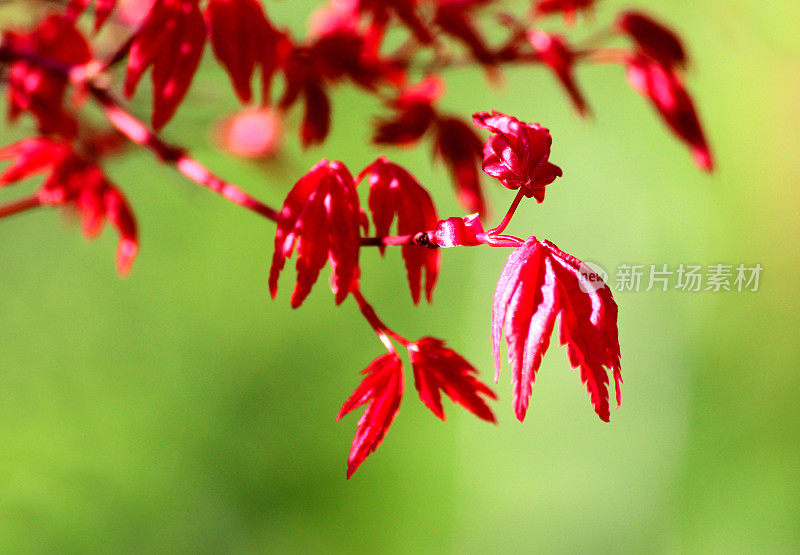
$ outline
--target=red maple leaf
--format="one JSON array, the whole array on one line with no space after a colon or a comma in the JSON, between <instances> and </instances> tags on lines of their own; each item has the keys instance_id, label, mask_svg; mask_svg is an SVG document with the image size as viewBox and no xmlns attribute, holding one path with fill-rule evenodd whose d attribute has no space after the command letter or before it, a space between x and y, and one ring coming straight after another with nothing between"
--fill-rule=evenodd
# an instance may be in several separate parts
<instances>
[{"instance_id":1,"label":"red maple leaf","mask_svg":"<svg viewBox=\"0 0 800 555\"><path fill-rule=\"evenodd\" d=\"M482 144L480 139L473 129L460 119L453 117L440 117L437 121L434 143L434 155L441 157L450 170L459 202L470 212L477 212L482 216L486 216L486 204L484 195L481 187L479 165L482 154Z\"/></svg>"},{"instance_id":2,"label":"red maple leaf","mask_svg":"<svg viewBox=\"0 0 800 555\"><path fill-rule=\"evenodd\" d=\"M95 0L95 22L94 27L95 31L99 30L110 15L118 0ZM88 7L92 0L70 0L65 13L70 18L74 20Z\"/></svg>"},{"instance_id":3,"label":"red maple leaf","mask_svg":"<svg viewBox=\"0 0 800 555\"><path fill-rule=\"evenodd\" d=\"M617 19L616 27L631 37L641 52L656 61L667 67L682 67L686 65L687 56L679 38L674 32L645 14L633 11L622 12Z\"/></svg>"},{"instance_id":4,"label":"red maple leaf","mask_svg":"<svg viewBox=\"0 0 800 555\"><path fill-rule=\"evenodd\" d=\"M493 64L495 58L477 28L474 21L474 14L469 13L491 0L439 0L434 21L443 31L462 42L469 50L475 60L484 65Z\"/></svg>"},{"instance_id":5,"label":"red maple leaf","mask_svg":"<svg viewBox=\"0 0 800 555\"><path fill-rule=\"evenodd\" d=\"M522 188L526 197L534 197L540 204L544 199L546 186L562 175L562 169L548 161L552 140L548 130L537 123L529 124L520 121L513 117L493 111L473 114L473 120L477 126L490 130L493 134L483 147L483 168L486 173L500 180L505 187L513 190Z\"/></svg>"},{"instance_id":6,"label":"red maple leaf","mask_svg":"<svg viewBox=\"0 0 800 555\"><path fill-rule=\"evenodd\" d=\"M559 249L548 241L541 242L532 236L510 255L498 281L493 302L492 339L496 370L499 375L501 335L505 334L512 371L515 414L520 421L524 420L537 370L548 347L556 316L561 315L560 342L567 345L568 357L573 368L580 367L581 381L586 384L594 410L602 420L608 421L610 417L607 386L609 382L606 368L611 370L615 380L617 401L620 402L620 355L617 325L617 307L608 288L597 275L575 258Z\"/></svg>"},{"instance_id":7,"label":"red maple leaf","mask_svg":"<svg viewBox=\"0 0 800 555\"><path fill-rule=\"evenodd\" d=\"M713 170L713 159L692 100L677 74L670 68L639 54L630 60L628 66L628 81L635 90L650 100L665 122L678 137L690 147L696 165L707 172Z\"/></svg>"},{"instance_id":8,"label":"red maple leaf","mask_svg":"<svg viewBox=\"0 0 800 555\"><path fill-rule=\"evenodd\" d=\"M51 171L36 194L39 203L51 205L71 205L81 214L84 233L90 238L99 234L106 219L115 227L120 237L117 252L117 270L122 275L128 274L138 249L136 224L131 209L121 192L107 180L100 168L77 155L67 143L47 138L34 138L24 140L0 149L0 159L11 159L15 161L0 175L0 186L13 183L39 173Z\"/></svg>"},{"instance_id":9,"label":"red maple leaf","mask_svg":"<svg viewBox=\"0 0 800 555\"><path fill-rule=\"evenodd\" d=\"M331 287L335 294L335 301L338 305L346 298L358 277L358 263L360 243L359 226L366 227L366 215L361 211L353 177L341 162L323 159L297 182L287 196L278 219L275 240L275 247L269 278L270 291L273 298L277 295L278 278L286 260L297 246L297 282L291 298L291 307L298 308L310 291L326 261L330 261L332 266Z\"/></svg>"},{"instance_id":10,"label":"red maple leaf","mask_svg":"<svg viewBox=\"0 0 800 555\"><path fill-rule=\"evenodd\" d=\"M378 236L387 236L393 219L397 218L397 230L399 235L409 235L433 229L437 224L438 219L434 205L428 193L411 174L401 167L388 161L385 157L380 157L358 175L358 182L368 176L369 192L368 204ZM425 290L427 301L431 302L432 294L438 274L440 255L438 249L431 249L416 245L402 245L401 252L406 265L407 275L412 297L415 304L419 302L423 268L426 276ZM382 255L385 247L380 247Z\"/></svg>"},{"instance_id":11,"label":"red maple leaf","mask_svg":"<svg viewBox=\"0 0 800 555\"><path fill-rule=\"evenodd\" d=\"M489 422L495 422L495 417L482 395L490 399L496 399L496 395L483 383L476 379L477 371L469 362L452 350L446 347L444 341L430 337L425 337L407 346L414 373L415 385L424 404L440 419L445 420L440 391L444 391L453 402L461 405L478 417Z\"/></svg>"},{"instance_id":12,"label":"red maple leaf","mask_svg":"<svg viewBox=\"0 0 800 555\"><path fill-rule=\"evenodd\" d=\"M170 120L187 93L203 53L206 37L206 24L196 0L157 0L143 24L136 34L130 48L124 94L129 97L133 94L144 72L153 65L152 77L154 110L152 117L152 125L157 131Z\"/></svg>"},{"instance_id":13,"label":"red maple leaf","mask_svg":"<svg viewBox=\"0 0 800 555\"><path fill-rule=\"evenodd\" d=\"M362 372L365 376L361 383L343 405L336 418L337 421L353 410L366 403L368 405L359 420L353 443L349 452L347 478L349 479L362 462L379 446L396 415L403 395L404 381L401 361L395 352L380 356L372 361L366 369Z\"/></svg>"},{"instance_id":14,"label":"red maple leaf","mask_svg":"<svg viewBox=\"0 0 800 555\"><path fill-rule=\"evenodd\" d=\"M585 115L588 109L585 100L576 83L573 72L576 57L573 51L562 36L555 34L550 34L540 30L535 30L528 34L529 41L543 62L551 68L567 92L581 116Z\"/></svg>"},{"instance_id":15,"label":"red maple leaf","mask_svg":"<svg viewBox=\"0 0 800 555\"><path fill-rule=\"evenodd\" d=\"M265 15L261 3L256 0L210 0L205 12L208 23L211 44L215 55L229 74L237 95L244 102L249 102L252 96L251 81L256 66L261 65L262 86L266 100L272 77L286 48L287 37L275 29Z\"/></svg>"},{"instance_id":16,"label":"red maple leaf","mask_svg":"<svg viewBox=\"0 0 800 555\"><path fill-rule=\"evenodd\" d=\"M73 117L64 108L63 101L68 79L64 76L23 60L12 62L8 73L9 91L9 119L13 121L24 112L30 112L37 120L39 131L44 134L55 134L72 139L77 133L77 127ZM24 35L8 32L4 37L15 50L45 56L68 66L85 64L92 59L92 53L87 42L80 32L76 29L72 20L62 16L54 15L44 19L31 33Z\"/></svg>"},{"instance_id":17,"label":"red maple leaf","mask_svg":"<svg viewBox=\"0 0 800 555\"><path fill-rule=\"evenodd\" d=\"M391 15L394 14L413 34L418 41L423 44L430 44L433 40L433 36L425 22L421 20L417 12L417 0L356 0L356 9L362 13L371 13L372 17L371 28L377 28L381 29L385 27Z\"/></svg>"},{"instance_id":18,"label":"red maple leaf","mask_svg":"<svg viewBox=\"0 0 800 555\"><path fill-rule=\"evenodd\" d=\"M394 117L377 120L377 127L373 139L376 144L385 144L404 145L413 143L420 139L437 119L437 114L434 104L442 95L444 86L441 80L436 77L428 77L419 83L402 89L396 98L389 100L388 105L396 112Z\"/></svg>"}]
</instances>

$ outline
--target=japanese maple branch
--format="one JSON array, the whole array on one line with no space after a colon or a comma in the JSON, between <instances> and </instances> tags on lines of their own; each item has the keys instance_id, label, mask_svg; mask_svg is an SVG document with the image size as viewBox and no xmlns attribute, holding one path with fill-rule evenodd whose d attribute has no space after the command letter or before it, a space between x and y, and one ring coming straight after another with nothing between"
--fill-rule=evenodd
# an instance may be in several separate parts
<instances>
[{"instance_id":1,"label":"japanese maple branch","mask_svg":"<svg viewBox=\"0 0 800 555\"><path fill-rule=\"evenodd\" d=\"M215 175L200 162L190 156L187 149L172 145L164 141L141 121L125 109L122 102L109 92L103 81L102 64L96 61L83 65L71 65L25 50L16 49L0 36L0 62L25 61L65 78L74 85L85 87L92 97L102 108L105 115L111 124L131 141L149 150L163 163L174 166L184 176L235 204L248 209L274 222L280 218L278 211L256 199L237 186ZM430 248L438 248L433 239L434 231L427 231L408 235L361 238L360 246L397 246L414 245ZM0 215L9 215L35 206L28 200L3 207ZM503 236L490 234L492 240L486 243L496 246L516 246L516 241L498 241Z\"/></svg>"},{"instance_id":2,"label":"japanese maple branch","mask_svg":"<svg viewBox=\"0 0 800 555\"><path fill-rule=\"evenodd\" d=\"M58 74L77 86L84 85L91 95L101 106L110 123L133 142L150 150L161 162L172 165L186 177L198 184L218 194L227 200L261 215L277 223L279 212L251 196L239 187L222 179L214 174L201 163L190 156L186 150L167 143L138 119L124 109L122 103L102 85L98 83L100 76L97 72L97 62L73 66L27 51L15 49L6 41L0 40L0 61L10 62L18 60L22 60Z\"/></svg>"},{"instance_id":3,"label":"japanese maple branch","mask_svg":"<svg viewBox=\"0 0 800 555\"><path fill-rule=\"evenodd\" d=\"M41 202L37 195L33 195L0 207L0 218L4 218L36 207L40 206Z\"/></svg>"}]
</instances>

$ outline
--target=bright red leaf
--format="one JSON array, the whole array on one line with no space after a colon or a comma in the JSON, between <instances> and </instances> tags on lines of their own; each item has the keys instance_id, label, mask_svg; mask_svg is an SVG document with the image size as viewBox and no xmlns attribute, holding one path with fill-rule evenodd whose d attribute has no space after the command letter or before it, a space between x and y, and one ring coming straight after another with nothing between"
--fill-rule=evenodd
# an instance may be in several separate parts
<instances>
[{"instance_id":1,"label":"bright red leaf","mask_svg":"<svg viewBox=\"0 0 800 555\"><path fill-rule=\"evenodd\" d=\"M360 406L367 404L365 411L360 418L348 459L347 479L349 479L362 462L379 446L396 415L403 395L404 381L401 361L395 352L377 357L362 373L366 375L361 383L342 407L337 416L337 421Z\"/></svg>"},{"instance_id":2,"label":"bright red leaf","mask_svg":"<svg viewBox=\"0 0 800 555\"><path fill-rule=\"evenodd\" d=\"M273 298L277 295L278 278L286 260L297 246L297 282L291 298L291 307L298 308L310 291L326 261L330 261L332 268L331 285L337 304L341 303L350 292L358 277L358 264L360 239L359 226L366 227L366 217L360 208L353 177L341 162L323 159L296 183L286 198L279 216L275 240L275 247L269 278L270 291Z\"/></svg>"},{"instance_id":3,"label":"bright red leaf","mask_svg":"<svg viewBox=\"0 0 800 555\"><path fill-rule=\"evenodd\" d=\"M497 399L490 388L476 378L478 372L469 362L452 350L446 347L444 341L430 337L425 337L407 346L414 373L415 385L424 404L440 419L445 420L441 399L440 389L454 402L459 404L478 417L489 422L495 422L495 418L485 399Z\"/></svg>"},{"instance_id":4,"label":"bright red leaf","mask_svg":"<svg viewBox=\"0 0 800 555\"><path fill-rule=\"evenodd\" d=\"M607 368L612 371L615 381L618 406L620 401L620 354L617 325L617 307L608 288L597 275L575 258L565 253L548 241L541 242L532 236L510 255L498 281L494 296L492 320L492 340L496 371L499 375L501 335L505 334L512 371L515 414L520 421L524 420L537 370L548 347L556 316L561 315L560 341L567 345L568 357L573 368L580 367L581 381L586 384L594 410L603 421L610 419Z\"/></svg>"},{"instance_id":5,"label":"bright red leaf","mask_svg":"<svg viewBox=\"0 0 800 555\"><path fill-rule=\"evenodd\" d=\"M513 117L493 111L473 114L473 119L476 125L489 130L494 133L483 147L483 168L486 173L500 180L505 187L513 190L522 188L526 197L534 197L540 204L544 199L546 186L562 175L562 169L548 161L552 140L548 130L537 123L529 124L520 121Z\"/></svg>"},{"instance_id":6,"label":"bright red leaf","mask_svg":"<svg viewBox=\"0 0 800 555\"><path fill-rule=\"evenodd\" d=\"M637 92L649 98L665 122L678 137L690 147L695 163L702 169L710 172L713 168L713 159L691 98L677 74L671 69L643 56L637 56L630 61L628 67L628 81Z\"/></svg>"},{"instance_id":7,"label":"bright red leaf","mask_svg":"<svg viewBox=\"0 0 800 555\"><path fill-rule=\"evenodd\" d=\"M158 130L170 120L187 93L203 53L206 37L206 24L196 0L157 0L135 37L130 48L124 94L129 97L133 94L144 72L153 65L152 77L154 106L152 118L153 127Z\"/></svg>"},{"instance_id":8,"label":"bright red leaf","mask_svg":"<svg viewBox=\"0 0 800 555\"><path fill-rule=\"evenodd\" d=\"M278 50L284 38L271 24L265 15L259 0L210 0L205 12L209 27L211 44L215 55L229 74L237 95L243 102L249 102L252 96L251 83L256 66L261 66L262 80L266 92L269 88L269 84L277 65Z\"/></svg>"},{"instance_id":9,"label":"bright red leaf","mask_svg":"<svg viewBox=\"0 0 800 555\"><path fill-rule=\"evenodd\" d=\"M587 106L585 100L576 83L573 72L575 61L575 54L561 35L549 34L540 30L535 30L528 34L528 38L531 44L544 63L550 67L566 90L578 111L583 116L587 111Z\"/></svg>"},{"instance_id":10,"label":"bright red leaf","mask_svg":"<svg viewBox=\"0 0 800 555\"><path fill-rule=\"evenodd\" d=\"M90 238L99 234L106 220L115 227L120 237L117 252L117 269L122 276L128 273L138 250L137 230L133 214L122 193L108 181L99 167L78 156L67 143L48 138L35 138L24 140L0 149L0 159L12 159L12 163L0 176L0 187L46 171L50 172L37 192L38 201L42 204L53 205L71 205L81 214L84 234Z\"/></svg>"},{"instance_id":11,"label":"bright red leaf","mask_svg":"<svg viewBox=\"0 0 800 555\"><path fill-rule=\"evenodd\" d=\"M433 229L437 223L438 219L434 205L428 193L409 172L381 156L358 175L358 182L368 176L369 192L368 204L378 236L387 236L393 220L397 217L397 231L399 235L409 235ZM423 268L425 272L425 287L426 299L430 302L438 274L440 257L438 249L432 249L416 245L403 245L401 251L406 267L412 298L415 304L419 302ZM381 247L382 254L385 247Z\"/></svg>"}]
</instances>

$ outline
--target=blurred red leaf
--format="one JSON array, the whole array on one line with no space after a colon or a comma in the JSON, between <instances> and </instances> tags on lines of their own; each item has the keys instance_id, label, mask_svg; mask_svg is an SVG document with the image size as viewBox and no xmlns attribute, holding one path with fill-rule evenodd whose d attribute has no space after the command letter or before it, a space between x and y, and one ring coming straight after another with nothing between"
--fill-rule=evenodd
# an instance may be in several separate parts
<instances>
[{"instance_id":1,"label":"blurred red leaf","mask_svg":"<svg viewBox=\"0 0 800 555\"><path fill-rule=\"evenodd\" d=\"M670 68L643 56L637 56L628 63L628 81L635 90L650 100L664 121L677 136L690 147L696 165L707 172L713 169L713 158L700 123L692 100L677 74Z\"/></svg>"},{"instance_id":2,"label":"blurred red leaf","mask_svg":"<svg viewBox=\"0 0 800 555\"><path fill-rule=\"evenodd\" d=\"M112 12L118 0L95 0L95 22L94 27L95 31L99 30ZM92 0L70 0L66 10L67 17L74 19L78 17L88 6Z\"/></svg>"},{"instance_id":3,"label":"blurred red leaf","mask_svg":"<svg viewBox=\"0 0 800 555\"><path fill-rule=\"evenodd\" d=\"M44 134L56 134L68 139L74 138L77 133L77 127L73 117L64 109L63 100L68 80L67 76L44 68L23 60L12 62L8 75L9 119L13 121L25 112L30 112L37 120L39 131ZM62 16L54 15L44 19L31 33L23 35L9 32L4 36L14 50L40 55L62 63L67 67L84 64L92 60L92 53L86 40L80 32L76 29L72 20Z\"/></svg>"},{"instance_id":4,"label":"blurred red leaf","mask_svg":"<svg viewBox=\"0 0 800 555\"><path fill-rule=\"evenodd\" d=\"M152 77L154 108L152 118L153 127L158 130L170 120L187 93L203 53L206 37L206 24L196 0L157 0L135 37L130 48L124 94L129 97L133 94L144 72L153 65Z\"/></svg>"},{"instance_id":5,"label":"blurred red leaf","mask_svg":"<svg viewBox=\"0 0 800 555\"><path fill-rule=\"evenodd\" d=\"M121 192L108 181L100 168L77 155L68 144L50 138L34 138L24 140L0 149L0 159L12 159L12 163L0 176L0 186L13 183L41 172L50 171L37 193L40 204L61 205L72 205L82 216L83 231L87 237L95 237L101 230L106 219L115 227L120 237L117 252L117 269L122 276L128 273L138 250L137 229L131 209Z\"/></svg>"},{"instance_id":6,"label":"blurred red leaf","mask_svg":"<svg viewBox=\"0 0 800 555\"><path fill-rule=\"evenodd\" d=\"M271 24L265 15L261 3L256 0L210 0L206 8L211 44L215 55L229 74L237 95L243 102L249 102L252 96L251 81L256 66L261 65L262 80L266 83L270 81L278 63L275 59L276 52L283 37ZM265 92L270 87L265 85Z\"/></svg>"},{"instance_id":7,"label":"blurred red leaf","mask_svg":"<svg viewBox=\"0 0 800 555\"><path fill-rule=\"evenodd\" d=\"M667 67L684 67L687 61L687 56L679 38L674 32L645 14L633 11L622 12L618 18L616 24L618 28L632 38L641 52L656 61Z\"/></svg>"}]
</instances>

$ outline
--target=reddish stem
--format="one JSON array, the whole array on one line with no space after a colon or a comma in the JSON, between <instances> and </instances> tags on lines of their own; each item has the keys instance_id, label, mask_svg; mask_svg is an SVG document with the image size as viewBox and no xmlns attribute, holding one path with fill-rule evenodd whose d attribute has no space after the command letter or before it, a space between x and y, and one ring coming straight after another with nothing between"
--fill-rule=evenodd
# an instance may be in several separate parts
<instances>
[{"instance_id":1,"label":"reddish stem","mask_svg":"<svg viewBox=\"0 0 800 555\"><path fill-rule=\"evenodd\" d=\"M509 223L521 201L524 197L524 192L521 187L500 224L496 227L486 232L489 235L497 235L503 232Z\"/></svg>"},{"instance_id":2,"label":"reddish stem","mask_svg":"<svg viewBox=\"0 0 800 555\"><path fill-rule=\"evenodd\" d=\"M41 202L37 195L33 195L22 199L0 207L0 218L6 217L40 206Z\"/></svg>"},{"instance_id":3,"label":"reddish stem","mask_svg":"<svg viewBox=\"0 0 800 555\"><path fill-rule=\"evenodd\" d=\"M391 330L377 315L374 309L370 304L363 296L358 285L351 292L357 303L362 314L376 333L381 341L390 353L396 352L390 338L394 339L408 348L410 341Z\"/></svg>"}]
</instances>

